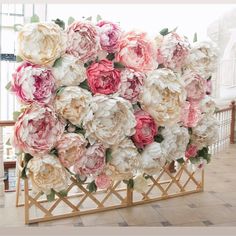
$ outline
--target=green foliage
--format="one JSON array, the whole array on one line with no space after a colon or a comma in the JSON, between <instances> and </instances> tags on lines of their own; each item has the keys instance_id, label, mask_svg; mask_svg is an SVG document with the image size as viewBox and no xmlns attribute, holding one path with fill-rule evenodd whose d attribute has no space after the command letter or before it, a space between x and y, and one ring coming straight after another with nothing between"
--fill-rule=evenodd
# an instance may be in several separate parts
<instances>
[{"instance_id":1,"label":"green foliage","mask_svg":"<svg viewBox=\"0 0 236 236\"><path fill-rule=\"evenodd\" d=\"M109 163L112 159L112 154L111 156L112 151L111 148L107 148L106 151L105 155L106 159L106 163Z\"/></svg>"},{"instance_id":2,"label":"green foliage","mask_svg":"<svg viewBox=\"0 0 236 236\"><path fill-rule=\"evenodd\" d=\"M68 22L68 25L72 24L75 20L73 17L69 17L68 20L67 24Z\"/></svg>"},{"instance_id":3,"label":"green foliage","mask_svg":"<svg viewBox=\"0 0 236 236\"><path fill-rule=\"evenodd\" d=\"M51 193L50 194L45 197L47 197L47 201L50 202L54 201L55 199L55 192L52 188L51 191Z\"/></svg>"},{"instance_id":4,"label":"green foliage","mask_svg":"<svg viewBox=\"0 0 236 236\"><path fill-rule=\"evenodd\" d=\"M97 191L97 187L94 180L92 182L87 185L87 189L89 190L89 192L93 193L91 192L96 192Z\"/></svg>"},{"instance_id":5,"label":"green foliage","mask_svg":"<svg viewBox=\"0 0 236 236\"><path fill-rule=\"evenodd\" d=\"M97 22L101 21L102 19L102 17L98 14L96 18Z\"/></svg>"},{"instance_id":6,"label":"green foliage","mask_svg":"<svg viewBox=\"0 0 236 236\"><path fill-rule=\"evenodd\" d=\"M92 16L88 17L84 20L91 21L92 21Z\"/></svg>"},{"instance_id":7,"label":"green foliage","mask_svg":"<svg viewBox=\"0 0 236 236\"><path fill-rule=\"evenodd\" d=\"M122 63L118 62L114 62L114 68L121 69L125 68L125 67Z\"/></svg>"},{"instance_id":8,"label":"green foliage","mask_svg":"<svg viewBox=\"0 0 236 236\"><path fill-rule=\"evenodd\" d=\"M53 65L53 67L56 67L57 68L62 66L62 58L61 57L57 59L56 59Z\"/></svg>"},{"instance_id":9,"label":"green foliage","mask_svg":"<svg viewBox=\"0 0 236 236\"><path fill-rule=\"evenodd\" d=\"M197 33L195 31L194 35L193 42L197 42Z\"/></svg>"},{"instance_id":10,"label":"green foliage","mask_svg":"<svg viewBox=\"0 0 236 236\"><path fill-rule=\"evenodd\" d=\"M52 20L55 24L59 25L64 31L65 28L65 22L64 21L59 19L58 17L56 20Z\"/></svg>"},{"instance_id":11,"label":"green foliage","mask_svg":"<svg viewBox=\"0 0 236 236\"><path fill-rule=\"evenodd\" d=\"M107 59L111 61L115 59L115 53L110 53L106 56L106 60Z\"/></svg>"},{"instance_id":12,"label":"green foliage","mask_svg":"<svg viewBox=\"0 0 236 236\"><path fill-rule=\"evenodd\" d=\"M56 92L56 95L60 95L66 87L67 86L62 86L58 88Z\"/></svg>"},{"instance_id":13,"label":"green foliage","mask_svg":"<svg viewBox=\"0 0 236 236\"><path fill-rule=\"evenodd\" d=\"M163 36L167 35L169 32L168 28L163 28L159 33Z\"/></svg>"},{"instance_id":14,"label":"green foliage","mask_svg":"<svg viewBox=\"0 0 236 236\"><path fill-rule=\"evenodd\" d=\"M13 27L15 32L17 32L21 30L23 26L22 24L14 24L14 26Z\"/></svg>"},{"instance_id":15,"label":"green foliage","mask_svg":"<svg viewBox=\"0 0 236 236\"><path fill-rule=\"evenodd\" d=\"M50 152L50 154L55 155L57 158L58 156L58 150L55 148L53 148Z\"/></svg>"},{"instance_id":16,"label":"green foliage","mask_svg":"<svg viewBox=\"0 0 236 236\"><path fill-rule=\"evenodd\" d=\"M183 164L185 162L183 158L179 158L178 160L177 158L177 162L180 164Z\"/></svg>"},{"instance_id":17,"label":"green foliage","mask_svg":"<svg viewBox=\"0 0 236 236\"><path fill-rule=\"evenodd\" d=\"M88 84L87 80L83 81L83 82L79 84L79 88L80 87L89 91L90 91L90 88Z\"/></svg>"},{"instance_id":18,"label":"green foliage","mask_svg":"<svg viewBox=\"0 0 236 236\"><path fill-rule=\"evenodd\" d=\"M126 186L130 189L133 189L134 185L134 180L132 179L128 179L130 180L123 180L124 183L128 185Z\"/></svg>"},{"instance_id":19,"label":"green foliage","mask_svg":"<svg viewBox=\"0 0 236 236\"><path fill-rule=\"evenodd\" d=\"M11 81L9 81L5 87L6 90L10 90L11 86Z\"/></svg>"},{"instance_id":20,"label":"green foliage","mask_svg":"<svg viewBox=\"0 0 236 236\"><path fill-rule=\"evenodd\" d=\"M16 62L22 62L24 60L19 56L17 54L16 58Z\"/></svg>"},{"instance_id":21,"label":"green foliage","mask_svg":"<svg viewBox=\"0 0 236 236\"><path fill-rule=\"evenodd\" d=\"M16 121L17 121L17 120L21 113L20 111L14 111L13 114L13 120Z\"/></svg>"},{"instance_id":22,"label":"green foliage","mask_svg":"<svg viewBox=\"0 0 236 236\"><path fill-rule=\"evenodd\" d=\"M155 142L160 143L161 143L164 139L162 135L158 133L154 138Z\"/></svg>"},{"instance_id":23,"label":"green foliage","mask_svg":"<svg viewBox=\"0 0 236 236\"><path fill-rule=\"evenodd\" d=\"M31 24L32 23L36 23L40 21L40 20L38 15L34 14L30 19Z\"/></svg>"}]
</instances>

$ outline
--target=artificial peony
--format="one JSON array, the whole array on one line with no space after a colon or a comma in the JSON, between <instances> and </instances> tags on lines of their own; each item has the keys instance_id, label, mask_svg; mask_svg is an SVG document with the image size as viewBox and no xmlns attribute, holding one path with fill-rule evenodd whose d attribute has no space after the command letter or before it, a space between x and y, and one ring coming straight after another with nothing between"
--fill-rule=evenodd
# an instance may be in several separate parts
<instances>
[{"instance_id":1,"label":"artificial peony","mask_svg":"<svg viewBox=\"0 0 236 236\"><path fill-rule=\"evenodd\" d=\"M66 39L67 41L66 35L63 31L57 24L53 23L31 23L25 25L21 30L18 35L18 55L24 60L31 63L49 67L53 66L55 60L65 53L66 45Z\"/></svg>"},{"instance_id":2,"label":"artificial peony","mask_svg":"<svg viewBox=\"0 0 236 236\"><path fill-rule=\"evenodd\" d=\"M116 55L116 59L117 61L122 63L127 68L142 72L150 71L158 67L156 60L154 43L148 38L147 34L143 32L138 32L132 31L124 34L121 38L118 51Z\"/></svg>"},{"instance_id":3,"label":"artificial peony","mask_svg":"<svg viewBox=\"0 0 236 236\"><path fill-rule=\"evenodd\" d=\"M172 125L178 121L179 119L182 103L185 101L186 95L183 83L181 81L171 70L167 69L157 69L150 73L144 82L144 86L142 92L140 96L140 101L142 109L147 112L152 116L155 121L157 125L165 126L166 125Z\"/></svg>"},{"instance_id":4,"label":"artificial peony","mask_svg":"<svg viewBox=\"0 0 236 236\"><path fill-rule=\"evenodd\" d=\"M120 84L120 70L114 68L113 64L114 63L106 59L96 62L89 66L87 69L88 84L93 94L104 94L106 95L115 93L118 91Z\"/></svg>"},{"instance_id":5,"label":"artificial peony","mask_svg":"<svg viewBox=\"0 0 236 236\"><path fill-rule=\"evenodd\" d=\"M86 151L86 147L87 143L86 139L84 138L82 134L70 133L64 133L58 141L55 148L57 149L59 159L63 166L69 168L82 159Z\"/></svg>"},{"instance_id":6,"label":"artificial peony","mask_svg":"<svg viewBox=\"0 0 236 236\"><path fill-rule=\"evenodd\" d=\"M200 106L201 112L207 115L213 115L216 109L216 104L214 100L215 99L213 99L209 96L206 95L204 99L202 101L201 99Z\"/></svg>"},{"instance_id":7,"label":"artificial peony","mask_svg":"<svg viewBox=\"0 0 236 236\"><path fill-rule=\"evenodd\" d=\"M106 189L110 187L112 183L112 181L110 177L104 173L103 173L99 175L95 178L95 183L97 187L97 188L102 189Z\"/></svg>"},{"instance_id":8,"label":"artificial peony","mask_svg":"<svg viewBox=\"0 0 236 236\"><path fill-rule=\"evenodd\" d=\"M17 97L21 103L26 104L36 103L45 104L49 103L51 101L55 91L55 80L50 70L27 62L24 62L18 67L16 71L13 75L11 86L11 91L14 92Z\"/></svg>"},{"instance_id":9,"label":"artificial peony","mask_svg":"<svg viewBox=\"0 0 236 236\"><path fill-rule=\"evenodd\" d=\"M126 69L121 72L121 85L119 91L119 95L124 98L128 100L132 103L136 103L138 101L140 92L141 92L143 86L144 80L146 77L147 76L143 73L135 71L131 69Z\"/></svg>"},{"instance_id":10,"label":"artificial peony","mask_svg":"<svg viewBox=\"0 0 236 236\"><path fill-rule=\"evenodd\" d=\"M147 191L148 189L148 180L145 179L143 175L139 174L135 176L134 179L134 184L133 189L138 192L141 193L143 193Z\"/></svg>"},{"instance_id":11,"label":"artificial peony","mask_svg":"<svg viewBox=\"0 0 236 236\"><path fill-rule=\"evenodd\" d=\"M116 52L119 46L120 39L121 37L121 33L122 33L120 28L118 25L111 22L102 20L97 23L100 39L101 48L106 51L110 53L112 53Z\"/></svg>"},{"instance_id":12,"label":"artificial peony","mask_svg":"<svg viewBox=\"0 0 236 236\"><path fill-rule=\"evenodd\" d=\"M80 61L84 63L90 60L92 60L96 58L97 53L101 50L100 45L100 40L98 31L95 25L94 25L90 22L81 22L74 21L68 28L66 32L67 32L68 38L68 45L66 51L67 53L72 55L79 59Z\"/></svg>"},{"instance_id":13,"label":"artificial peony","mask_svg":"<svg viewBox=\"0 0 236 236\"><path fill-rule=\"evenodd\" d=\"M33 105L25 109L25 110L19 117L15 124L14 129L14 135L13 142L15 147L20 150L26 153L33 155L40 155L48 153L56 144L60 138L64 131L65 125L58 117L55 112L50 106L45 106Z\"/></svg>"},{"instance_id":14,"label":"artificial peony","mask_svg":"<svg viewBox=\"0 0 236 236\"><path fill-rule=\"evenodd\" d=\"M63 191L67 189L70 182L69 181L69 175L68 173L57 158L56 157L52 155L47 154L39 158L38 156L37 156L33 158L28 162L27 167L27 174L31 181L33 189L36 191L45 193L46 195L50 194L52 189L57 192Z\"/></svg>"},{"instance_id":15,"label":"artificial peony","mask_svg":"<svg viewBox=\"0 0 236 236\"><path fill-rule=\"evenodd\" d=\"M75 57L72 55L66 54L61 57L61 65L52 68L52 72L55 78L56 83L57 87L64 86L77 86L85 80L86 80L86 70L83 63L82 63Z\"/></svg>"},{"instance_id":16,"label":"artificial peony","mask_svg":"<svg viewBox=\"0 0 236 236\"><path fill-rule=\"evenodd\" d=\"M81 125L85 117L89 111L89 105L92 98L92 97L91 93L86 90L76 86L67 86L69 87L62 88L62 92L61 90L57 95L55 99L55 106L56 112L62 116L64 118L70 121L72 124L77 125Z\"/></svg>"},{"instance_id":17,"label":"artificial peony","mask_svg":"<svg viewBox=\"0 0 236 236\"><path fill-rule=\"evenodd\" d=\"M89 112L84 120L84 127L86 131L85 135L89 140L92 144L97 141L98 141L105 145L106 147L110 145L115 145L119 143L127 137L133 135L135 131L135 127L136 123L135 118L133 111L132 105L126 100L120 97L116 96L111 96L97 95L93 97Z\"/></svg>"}]
</instances>

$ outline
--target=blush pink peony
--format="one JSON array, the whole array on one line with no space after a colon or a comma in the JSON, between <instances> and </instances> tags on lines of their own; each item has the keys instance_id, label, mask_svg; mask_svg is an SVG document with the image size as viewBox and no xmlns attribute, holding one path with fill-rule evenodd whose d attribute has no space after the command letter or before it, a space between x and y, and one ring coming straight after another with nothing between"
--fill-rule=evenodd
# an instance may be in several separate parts
<instances>
[{"instance_id":1,"label":"blush pink peony","mask_svg":"<svg viewBox=\"0 0 236 236\"><path fill-rule=\"evenodd\" d=\"M97 175L98 175L103 172L104 168L106 164L105 159L105 148L100 144L96 143L88 148L84 156L83 162L79 161L75 163L74 170L76 173L82 176Z\"/></svg>"},{"instance_id":2,"label":"blush pink peony","mask_svg":"<svg viewBox=\"0 0 236 236\"><path fill-rule=\"evenodd\" d=\"M35 102L38 103L45 104L50 102L52 98L53 94L55 90L55 80L50 70L27 62L24 62L18 67L16 71L13 75L11 86L11 91L15 93L20 102L24 104L30 104Z\"/></svg>"},{"instance_id":3,"label":"blush pink peony","mask_svg":"<svg viewBox=\"0 0 236 236\"><path fill-rule=\"evenodd\" d=\"M185 153L185 157L188 159L192 157L195 157L197 154L197 150L198 152L197 146L193 144L190 144L187 149Z\"/></svg>"},{"instance_id":4,"label":"blush pink peony","mask_svg":"<svg viewBox=\"0 0 236 236\"><path fill-rule=\"evenodd\" d=\"M194 72L186 72L188 73L184 74L183 78L185 82L185 87L187 94L187 98L189 101L193 101L198 102L204 98L206 94L207 86L206 80Z\"/></svg>"},{"instance_id":5,"label":"blush pink peony","mask_svg":"<svg viewBox=\"0 0 236 236\"><path fill-rule=\"evenodd\" d=\"M57 116L52 107L48 106L40 106L35 104L27 108L19 117L15 124L14 131L14 146L18 149L26 153L39 156L39 155L46 154L55 146L57 142L60 138L64 131L65 125Z\"/></svg>"},{"instance_id":6,"label":"blush pink peony","mask_svg":"<svg viewBox=\"0 0 236 236\"><path fill-rule=\"evenodd\" d=\"M112 183L112 181L110 177L104 173L103 173L99 175L95 178L95 183L98 188L101 189L106 189L110 187Z\"/></svg>"},{"instance_id":7,"label":"blush pink peony","mask_svg":"<svg viewBox=\"0 0 236 236\"><path fill-rule=\"evenodd\" d=\"M120 86L120 71L117 69L115 69L112 62L106 59L105 59L98 62L94 63L87 69L87 73L88 83L92 93L97 94L97 93L102 94L108 95L117 92Z\"/></svg>"},{"instance_id":8,"label":"blush pink peony","mask_svg":"<svg viewBox=\"0 0 236 236\"><path fill-rule=\"evenodd\" d=\"M89 22L73 22L68 28L66 32L67 32L68 38L68 44L66 52L69 54L71 54L76 57L83 62L86 62L95 58L97 54L100 50L100 40L98 31L96 27L96 26Z\"/></svg>"},{"instance_id":9,"label":"blush pink peony","mask_svg":"<svg viewBox=\"0 0 236 236\"><path fill-rule=\"evenodd\" d=\"M157 133L157 127L154 120L147 112L140 110L135 112L136 125L135 128L135 133L132 137L132 139L136 145L137 146L141 148L142 148L146 145L151 143L154 142L154 137Z\"/></svg>"},{"instance_id":10,"label":"blush pink peony","mask_svg":"<svg viewBox=\"0 0 236 236\"><path fill-rule=\"evenodd\" d=\"M143 72L150 71L156 68L157 68L158 65L156 60L155 49L154 43L148 38L146 33L142 32L138 32L133 31L129 32L128 32L123 35L120 42L118 51L116 55L116 60L121 63L128 68Z\"/></svg>"},{"instance_id":11,"label":"blush pink peony","mask_svg":"<svg viewBox=\"0 0 236 236\"><path fill-rule=\"evenodd\" d=\"M63 166L69 168L75 164L75 162L82 161L85 153L86 149L87 142L83 135L74 133L64 133L61 138L58 142L56 146L56 147L58 154L59 159Z\"/></svg>"},{"instance_id":12,"label":"blush pink peony","mask_svg":"<svg viewBox=\"0 0 236 236\"><path fill-rule=\"evenodd\" d=\"M114 53L118 48L121 35L121 30L119 26L118 25L108 21L101 21L97 23L100 38L100 42L102 49L110 53Z\"/></svg>"},{"instance_id":13,"label":"blush pink peony","mask_svg":"<svg viewBox=\"0 0 236 236\"><path fill-rule=\"evenodd\" d=\"M198 103L194 102L191 102L185 101L182 106L181 108L180 119L184 126L187 127L195 127L199 121L202 117L201 112L201 110Z\"/></svg>"},{"instance_id":14,"label":"blush pink peony","mask_svg":"<svg viewBox=\"0 0 236 236\"><path fill-rule=\"evenodd\" d=\"M133 70L129 69L126 69L121 72L121 85L119 91L120 96L128 100L132 103L136 103L138 101L139 95L142 89L144 79L146 78L145 74L140 72L137 72Z\"/></svg>"}]
</instances>

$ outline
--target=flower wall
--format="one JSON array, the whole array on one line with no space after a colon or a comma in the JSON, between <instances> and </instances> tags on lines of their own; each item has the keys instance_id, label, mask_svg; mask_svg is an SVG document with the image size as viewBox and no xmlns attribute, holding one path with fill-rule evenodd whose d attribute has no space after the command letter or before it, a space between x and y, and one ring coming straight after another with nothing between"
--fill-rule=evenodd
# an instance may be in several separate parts
<instances>
[{"instance_id":1,"label":"flower wall","mask_svg":"<svg viewBox=\"0 0 236 236\"><path fill-rule=\"evenodd\" d=\"M88 180L89 192L108 188L117 180L122 180L137 191L145 191L145 180L152 175L157 175L163 166L174 161L178 163L186 162L189 167L194 169L201 168L211 160L208 148L217 138L218 124L214 116L215 104L211 97L211 75L216 68L217 50L213 42L195 42L191 44L187 38L167 29L161 30L155 38L150 38L146 32L132 30L125 33L118 24L100 19L97 23L88 20L74 21L64 29L63 21L47 22L35 22L23 26L18 35L18 59L23 60L13 75L10 90L19 100L23 106L14 128L14 136L12 141L19 154L24 153L24 168L21 177L29 177L35 189L44 193L51 199L55 191L62 194L68 185L70 177L74 176L81 184Z\"/></svg>"}]
</instances>

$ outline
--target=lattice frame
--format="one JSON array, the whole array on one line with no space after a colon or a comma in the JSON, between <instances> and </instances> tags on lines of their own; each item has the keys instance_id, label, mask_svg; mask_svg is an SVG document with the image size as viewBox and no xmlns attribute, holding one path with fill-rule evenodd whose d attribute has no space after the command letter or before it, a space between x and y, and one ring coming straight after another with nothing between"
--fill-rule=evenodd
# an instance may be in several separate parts
<instances>
[{"instance_id":1,"label":"lattice frame","mask_svg":"<svg viewBox=\"0 0 236 236\"><path fill-rule=\"evenodd\" d=\"M54 201L49 203L43 196L42 193L33 193L33 191L29 189L29 179L24 179L24 204L19 204L19 190L17 193L17 205L20 206L24 205L25 211L25 224L41 222L82 215L100 212L119 208L123 208L152 202L185 195L193 193L202 192L204 189L204 170L199 170L196 172L189 171L185 163L177 169L175 173L171 173L167 165L161 169L159 175L150 177L147 191L143 193L139 193L129 188L121 181L114 182L110 188L106 190L99 190L95 193L90 193L86 188L86 184L81 184L73 177L71 177L71 184L67 187L68 196L64 197L57 193ZM77 192L70 193L71 191L76 188ZM59 206L63 203L63 207Z\"/></svg>"}]
</instances>

